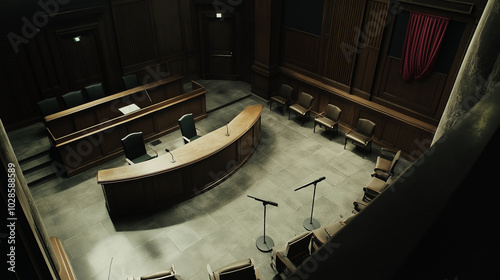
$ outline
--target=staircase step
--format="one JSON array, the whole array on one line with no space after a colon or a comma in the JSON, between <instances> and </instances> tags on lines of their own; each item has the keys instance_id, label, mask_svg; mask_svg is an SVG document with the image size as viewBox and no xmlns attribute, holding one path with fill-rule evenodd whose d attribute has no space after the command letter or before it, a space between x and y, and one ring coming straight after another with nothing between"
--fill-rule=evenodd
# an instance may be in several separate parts
<instances>
[{"instance_id":1,"label":"staircase step","mask_svg":"<svg viewBox=\"0 0 500 280\"><path fill-rule=\"evenodd\" d=\"M48 180L56 178L56 172L54 168L51 163L52 162L47 162L32 168L27 171L24 171L24 176L29 187L42 183Z\"/></svg>"},{"instance_id":2,"label":"staircase step","mask_svg":"<svg viewBox=\"0 0 500 280\"><path fill-rule=\"evenodd\" d=\"M23 172L30 172L31 169L35 169L39 166L47 163L52 161L49 150L47 150L29 157L25 159L19 161L19 163Z\"/></svg>"}]
</instances>

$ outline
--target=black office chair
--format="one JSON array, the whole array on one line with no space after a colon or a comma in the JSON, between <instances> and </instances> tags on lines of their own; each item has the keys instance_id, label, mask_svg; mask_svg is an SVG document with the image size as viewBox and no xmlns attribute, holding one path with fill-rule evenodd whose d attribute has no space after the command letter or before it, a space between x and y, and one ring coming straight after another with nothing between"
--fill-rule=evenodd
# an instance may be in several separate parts
<instances>
[{"instance_id":1,"label":"black office chair","mask_svg":"<svg viewBox=\"0 0 500 280\"><path fill-rule=\"evenodd\" d=\"M89 99L89 101L91 101L99 99L105 97L104 89L103 88L101 83L97 83L85 87L85 90Z\"/></svg>"},{"instance_id":2,"label":"black office chair","mask_svg":"<svg viewBox=\"0 0 500 280\"><path fill-rule=\"evenodd\" d=\"M82 104L85 103L81 89L76 91L73 91L66 94L62 96L63 101L68 109Z\"/></svg>"},{"instance_id":3,"label":"black office chair","mask_svg":"<svg viewBox=\"0 0 500 280\"><path fill-rule=\"evenodd\" d=\"M182 116L178 121L183 139L185 144L189 143L194 140L195 140L202 136L197 134L197 130L192 113L190 113Z\"/></svg>"},{"instance_id":4,"label":"black office chair","mask_svg":"<svg viewBox=\"0 0 500 280\"><path fill-rule=\"evenodd\" d=\"M138 85L137 75L135 74L132 74L124 76L123 75L122 79L124 83L125 89L129 89L137 87Z\"/></svg>"},{"instance_id":5,"label":"black office chair","mask_svg":"<svg viewBox=\"0 0 500 280\"><path fill-rule=\"evenodd\" d=\"M40 112L44 117L58 112L62 109L59 104L57 100L57 98L53 97L54 98L49 98L41 101L37 103Z\"/></svg>"},{"instance_id":6,"label":"black office chair","mask_svg":"<svg viewBox=\"0 0 500 280\"><path fill-rule=\"evenodd\" d=\"M141 162L149 160L158 156L158 154L152 147L148 145L149 148L157 155L151 156L147 153L146 148L143 137L142 132L134 132L121 139L122 144L127 162L131 165Z\"/></svg>"}]
</instances>

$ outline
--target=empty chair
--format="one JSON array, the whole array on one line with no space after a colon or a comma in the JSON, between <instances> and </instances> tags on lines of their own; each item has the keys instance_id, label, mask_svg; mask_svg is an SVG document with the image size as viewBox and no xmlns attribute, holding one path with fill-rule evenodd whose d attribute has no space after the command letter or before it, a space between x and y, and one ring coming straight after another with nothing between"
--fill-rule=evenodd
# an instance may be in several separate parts
<instances>
[{"instance_id":1,"label":"empty chair","mask_svg":"<svg viewBox=\"0 0 500 280\"><path fill-rule=\"evenodd\" d=\"M209 274L209 280L224 280L228 279L247 280L262 280L262 277L255 266L254 259L250 258L245 260L235 262L227 265L213 271L211 267L208 263L207 265L207 270Z\"/></svg>"},{"instance_id":2,"label":"empty chair","mask_svg":"<svg viewBox=\"0 0 500 280\"><path fill-rule=\"evenodd\" d=\"M324 127L325 129L330 131L330 139L331 141L333 131L335 128L338 133L338 125L340 118L341 112L342 112L340 108L336 106L331 104L327 104L326 110L322 113L316 117L313 129L313 132L315 132L316 125L319 123L320 127Z\"/></svg>"},{"instance_id":3,"label":"empty chair","mask_svg":"<svg viewBox=\"0 0 500 280\"><path fill-rule=\"evenodd\" d=\"M369 146L371 152L372 140L373 142L374 133L376 126L376 124L369 120L360 118L358 121L356 131L351 130L345 134L345 138L344 149L346 148L346 144L349 139L352 143L359 146L364 147L365 151L368 146ZM364 153L363 156L364 158Z\"/></svg>"},{"instance_id":4,"label":"empty chair","mask_svg":"<svg viewBox=\"0 0 500 280\"><path fill-rule=\"evenodd\" d=\"M140 277L133 277L131 276L127 277L127 280L170 280L179 279L177 280L183 279L176 275L173 264L172 264L171 268L161 271L144 275Z\"/></svg>"},{"instance_id":5,"label":"empty chair","mask_svg":"<svg viewBox=\"0 0 500 280\"><path fill-rule=\"evenodd\" d=\"M194 118L191 112L182 116L178 121L183 139L184 139L184 143L186 144L200 137L197 133L197 129L195 126Z\"/></svg>"},{"instance_id":6,"label":"empty chair","mask_svg":"<svg viewBox=\"0 0 500 280\"><path fill-rule=\"evenodd\" d=\"M393 177L391 175L387 180L387 181L380 179L376 177L372 177L372 178L368 184L363 188L364 194L363 201L367 201L367 202L371 201L377 196L385 190L391 185L393 181Z\"/></svg>"},{"instance_id":7,"label":"empty chair","mask_svg":"<svg viewBox=\"0 0 500 280\"><path fill-rule=\"evenodd\" d=\"M272 105L273 103L277 103L280 108L281 106L282 112L283 115L286 106L287 108L290 104L292 95L293 88L288 85L284 84L281 84L280 88L276 95L272 96L270 99L270 110L272 109Z\"/></svg>"},{"instance_id":8,"label":"empty chair","mask_svg":"<svg viewBox=\"0 0 500 280\"><path fill-rule=\"evenodd\" d=\"M307 114L309 118L310 116L310 112L313 102L314 98L310 95L306 93L302 92L301 92L298 97L298 101L294 104L289 107L289 120L290 118L290 111L293 111L300 116L303 117ZM303 121L302 126L304 123Z\"/></svg>"},{"instance_id":9,"label":"empty chair","mask_svg":"<svg viewBox=\"0 0 500 280\"><path fill-rule=\"evenodd\" d=\"M157 155L151 156L147 153L146 148L143 137L142 132L134 132L121 139L122 144L125 154L126 160L130 165L149 160L158 156L158 154L152 147L148 145L149 148Z\"/></svg>"},{"instance_id":10,"label":"empty chair","mask_svg":"<svg viewBox=\"0 0 500 280\"><path fill-rule=\"evenodd\" d=\"M354 208L353 212L356 213L358 213L364 210L370 203L371 202L361 201L355 201L353 202Z\"/></svg>"},{"instance_id":11,"label":"empty chair","mask_svg":"<svg viewBox=\"0 0 500 280\"><path fill-rule=\"evenodd\" d=\"M57 98L53 97L54 98L49 98L41 101L37 103L40 112L44 117L58 112L62 110L57 100Z\"/></svg>"},{"instance_id":12,"label":"empty chair","mask_svg":"<svg viewBox=\"0 0 500 280\"><path fill-rule=\"evenodd\" d=\"M64 102L66 107L69 108L71 108L82 104L85 103L81 89L76 91L73 91L66 94L62 96L63 102Z\"/></svg>"},{"instance_id":13,"label":"empty chair","mask_svg":"<svg viewBox=\"0 0 500 280\"><path fill-rule=\"evenodd\" d=\"M290 240L283 246L279 248L273 248L271 259L271 266L280 273L284 272L286 268L293 273L296 269L306 258L310 256L310 251L309 247L311 240L312 232L308 231L296 236Z\"/></svg>"},{"instance_id":14,"label":"empty chair","mask_svg":"<svg viewBox=\"0 0 500 280\"><path fill-rule=\"evenodd\" d=\"M124 83L125 90L137 87L139 84L138 85L137 75L135 74L132 74L124 76L123 75L122 79Z\"/></svg>"},{"instance_id":15,"label":"empty chair","mask_svg":"<svg viewBox=\"0 0 500 280\"><path fill-rule=\"evenodd\" d=\"M371 175L386 181L389 177L394 175L394 169L399 159L402 150L398 150L395 154L389 150L385 148L381 148L381 155L377 157L376 166L375 164L374 173Z\"/></svg>"},{"instance_id":16,"label":"empty chair","mask_svg":"<svg viewBox=\"0 0 500 280\"><path fill-rule=\"evenodd\" d=\"M104 89L103 88L101 83L97 83L85 87L85 90L89 99L89 101L91 101L99 99L105 97Z\"/></svg>"},{"instance_id":17,"label":"empty chair","mask_svg":"<svg viewBox=\"0 0 500 280\"><path fill-rule=\"evenodd\" d=\"M319 228L312 231L311 245L311 249L312 253L316 251L331 238L343 227L351 221L354 216L353 215L344 220L340 219L328 225Z\"/></svg>"}]
</instances>

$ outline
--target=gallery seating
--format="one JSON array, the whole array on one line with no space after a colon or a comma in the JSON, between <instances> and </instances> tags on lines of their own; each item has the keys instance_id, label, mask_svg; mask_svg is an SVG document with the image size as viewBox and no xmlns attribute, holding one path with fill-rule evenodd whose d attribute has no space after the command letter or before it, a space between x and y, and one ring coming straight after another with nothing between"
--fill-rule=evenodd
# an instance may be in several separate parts
<instances>
[{"instance_id":1,"label":"gallery seating","mask_svg":"<svg viewBox=\"0 0 500 280\"><path fill-rule=\"evenodd\" d=\"M354 208L353 213L358 213L364 210L370 203L371 202L361 201L355 201L353 202Z\"/></svg>"},{"instance_id":2,"label":"gallery seating","mask_svg":"<svg viewBox=\"0 0 500 280\"><path fill-rule=\"evenodd\" d=\"M398 161L401 154L401 150L399 150L395 153L391 152L388 148L381 148L381 155L377 157L376 166L375 164L374 173L371 175L386 181L389 177L394 175L394 169Z\"/></svg>"},{"instance_id":3,"label":"gallery seating","mask_svg":"<svg viewBox=\"0 0 500 280\"><path fill-rule=\"evenodd\" d=\"M138 85L137 75L133 74L132 74L121 77L124 84L125 90L130 89L138 86L139 84Z\"/></svg>"},{"instance_id":4,"label":"gallery seating","mask_svg":"<svg viewBox=\"0 0 500 280\"><path fill-rule=\"evenodd\" d=\"M40 112L44 117L58 112L62 109L58 102L56 97L52 97L54 98L48 98L38 102L37 104Z\"/></svg>"},{"instance_id":5,"label":"gallery seating","mask_svg":"<svg viewBox=\"0 0 500 280\"><path fill-rule=\"evenodd\" d=\"M393 176L390 176L387 180L387 181L380 179L376 177L372 177L372 178L367 185L363 188L364 194L363 200L366 201L370 201L372 200L391 185L393 181Z\"/></svg>"},{"instance_id":6,"label":"gallery seating","mask_svg":"<svg viewBox=\"0 0 500 280\"><path fill-rule=\"evenodd\" d=\"M184 139L184 143L186 144L197 139L202 136L197 134L197 129L195 126L194 118L192 113L190 113L182 116L178 121L183 139Z\"/></svg>"},{"instance_id":7,"label":"gallery seating","mask_svg":"<svg viewBox=\"0 0 500 280\"><path fill-rule=\"evenodd\" d=\"M296 269L306 258L310 256L310 251L309 247L311 239L312 232L308 231L296 236L290 240L284 245L282 247L278 248L273 247L271 259L271 266L280 273L285 272L285 269L293 273Z\"/></svg>"},{"instance_id":8,"label":"gallery seating","mask_svg":"<svg viewBox=\"0 0 500 280\"><path fill-rule=\"evenodd\" d=\"M280 88L276 95L271 96L270 101L270 110L272 109L272 105L273 103L277 103L280 108L281 106L282 112L283 115L284 113L285 108L289 106L292 100L292 94L293 88L288 85L284 84L281 84Z\"/></svg>"},{"instance_id":9,"label":"gallery seating","mask_svg":"<svg viewBox=\"0 0 500 280\"><path fill-rule=\"evenodd\" d=\"M238 261L227 265L213 271L211 267L208 263L207 268L210 280L228 280L232 279L237 280L262 280L262 278L256 267L253 259L249 257L249 259Z\"/></svg>"},{"instance_id":10,"label":"gallery seating","mask_svg":"<svg viewBox=\"0 0 500 280\"><path fill-rule=\"evenodd\" d=\"M342 112L340 108L336 106L331 104L327 104L326 110L317 116L314 123L313 132L315 132L316 125L320 125L320 127L324 127L325 129L330 131L330 139L331 141L333 131L335 128L338 134L338 125L340 118L341 112Z\"/></svg>"},{"instance_id":11,"label":"gallery seating","mask_svg":"<svg viewBox=\"0 0 500 280\"><path fill-rule=\"evenodd\" d=\"M311 249L312 253L316 251L332 237L344 226L350 222L354 216L353 215L344 220L342 218L328 225L319 228L312 231L311 245Z\"/></svg>"},{"instance_id":12,"label":"gallery seating","mask_svg":"<svg viewBox=\"0 0 500 280\"><path fill-rule=\"evenodd\" d=\"M126 279L128 280L182 280L181 276L176 275L176 273L174 269L174 265L172 263L171 268L153 273L148 274L138 277L134 277L130 276Z\"/></svg>"},{"instance_id":13,"label":"gallery seating","mask_svg":"<svg viewBox=\"0 0 500 280\"><path fill-rule=\"evenodd\" d=\"M290 119L290 112L293 111L302 118L304 118L306 114L310 119L310 113L314 99L313 96L303 92L301 92L298 97L298 98L297 102L289 107L289 112L288 119ZM302 122L303 126L304 122Z\"/></svg>"},{"instance_id":14,"label":"gallery seating","mask_svg":"<svg viewBox=\"0 0 500 280\"><path fill-rule=\"evenodd\" d=\"M376 124L371 121L366 119L360 118L358 121L356 130L351 130L347 132L345 136L344 149L346 148L346 144L349 139L353 144L363 147L366 150L367 147L369 147L371 153L371 148L374 135L375 127L376 129Z\"/></svg>"},{"instance_id":15,"label":"gallery seating","mask_svg":"<svg viewBox=\"0 0 500 280\"><path fill-rule=\"evenodd\" d=\"M63 101L67 109L81 105L85 103L81 89L76 91L73 91L65 94L65 95L62 96Z\"/></svg>"},{"instance_id":16,"label":"gallery seating","mask_svg":"<svg viewBox=\"0 0 500 280\"><path fill-rule=\"evenodd\" d=\"M89 101L91 101L99 99L105 97L105 93L101 83L94 83L96 84L89 85L85 87L85 91L87 95Z\"/></svg>"},{"instance_id":17,"label":"gallery seating","mask_svg":"<svg viewBox=\"0 0 500 280\"><path fill-rule=\"evenodd\" d=\"M130 165L149 160L158 156L158 154L150 145L149 148L157 155L151 156L147 153L146 148L143 137L142 132L134 132L121 139L126 159L126 160Z\"/></svg>"}]
</instances>

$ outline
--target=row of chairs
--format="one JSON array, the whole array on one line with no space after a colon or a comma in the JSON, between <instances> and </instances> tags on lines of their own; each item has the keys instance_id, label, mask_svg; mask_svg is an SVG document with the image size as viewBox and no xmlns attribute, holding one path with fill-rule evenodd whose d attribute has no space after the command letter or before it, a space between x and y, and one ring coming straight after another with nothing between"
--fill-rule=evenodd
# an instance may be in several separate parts
<instances>
[{"instance_id":1,"label":"row of chairs","mask_svg":"<svg viewBox=\"0 0 500 280\"><path fill-rule=\"evenodd\" d=\"M285 108L288 108L288 119L290 119L290 112L293 112L304 119L306 114L310 120L310 113L314 99L311 95L303 92L299 93L297 102L292 104L292 96L293 88L286 84L282 84L277 94L270 98L270 110L272 110L272 105L276 102L281 109L283 115ZM369 148L370 152L373 140L376 124L368 119L360 118L358 121L356 129L348 131L345 136L344 146L344 150L348 141L351 141L352 143L365 149ZM338 107L332 104L327 104L325 111L317 115L314 122L313 131L315 133L317 124L330 132L330 141L334 130L338 133L338 127L342 110ZM302 126L306 122L302 122Z\"/></svg>"},{"instance_id":2,"label":"row of chairs","mask_svg":"<svg viewBox=\"0 0 500 280\"><path fill-rule=\"evenodd\" d=\"M246 259L234 262L214 270L212 268L209 263L207 265L207 269L209 280L230 280L234 279L243 280L261 280L263 279L255 265L255 261L251 258ZM171 268L153 273L144 275L139 277L128 277L128 280L173 280L175 279L180 280L184 278L177 274L174 268L173 264Z\"/></svg>"},{"instance_id":3,"label":"row of chairs","mask_svg":"<svg viewBox=\"0 0 500 280\"><path fill-rule=\"evenodd\" d=\"M83 90L72 91L62 95L62 100L65 106L60 106L60 104L56 97L48 98L41 101L37 103L40 112L44 117L58 112L67 109L92 101L102 98L106 96L102 83L97 83L86 86ZM138 86L137 77L134 73L133 74L122 77L125 88L128 89Z\"/></svg>"},{"instance_id":4,"label":"row of chairs","mask_svg":"<svg viewBox=\"0 0 500 280\"><path fill-rule=\"evenodd\" d=\"M355 212L359 212L366 208L378 195L390 187L393 182L395 178L394 170L399 160L401 153L401 149L395 152L385 148L381 148L381 155L377 157L376 165L372 174L372 178L364 188L363 186L363 197L361 201L353 201Z\"/></svg>"},{"instance_id":5,"label":"row of chairs","mask_svg":"<svg viewBox=\"0 0 500 280\"><path fill-rule=\"evenodd\" d=\"M344 220L342 215L340 219L328 225L319 228L312 231L308 231L294 237L281 247L277 248L273 248L271 259L271 267L279 273L283 273L286 275L296 272L297 267L301 265L303 261L309 257L337 233L337 232L351 221L355 215L352 215ZM371 181L364 188L364 196L362 201L354 201L354 214L363 210L376 196L382 192L391 184L394 177L394 169L399 159L401 153L401 149L395 153L387 149L383 148L382 153L377 159Z\"/></svg>"}]
</instances>

